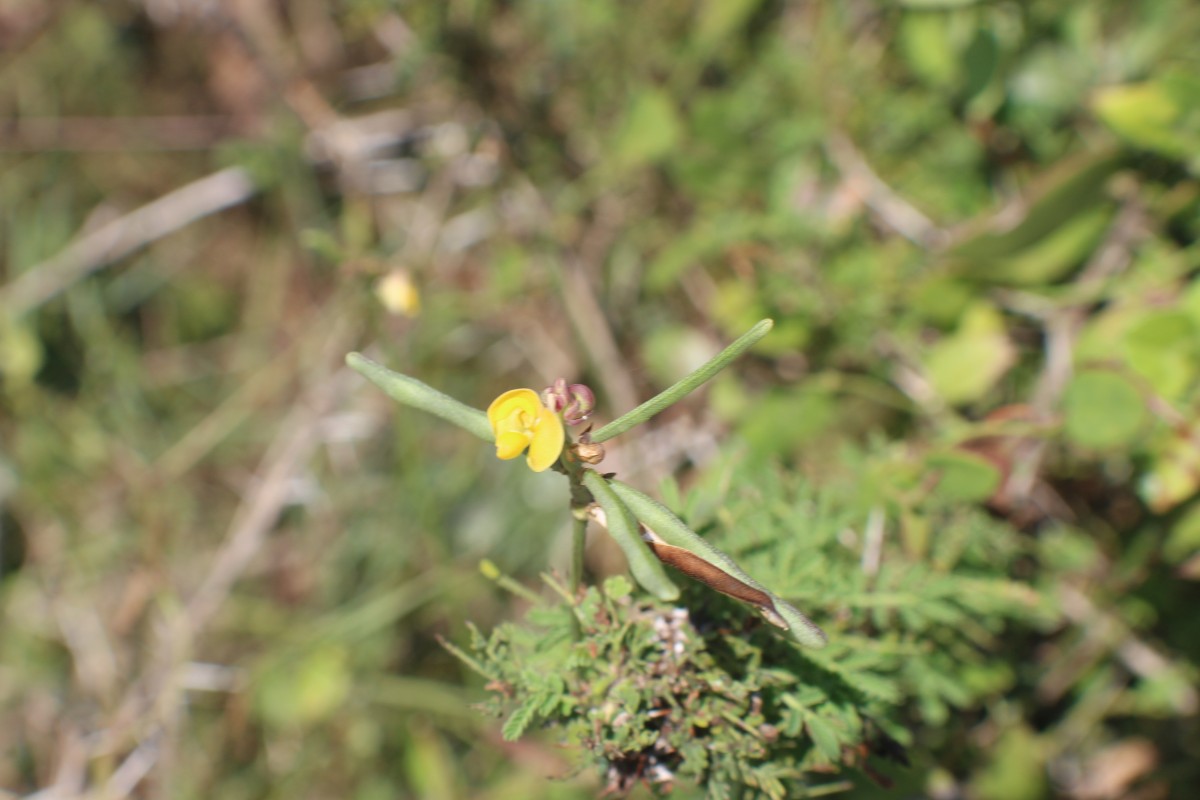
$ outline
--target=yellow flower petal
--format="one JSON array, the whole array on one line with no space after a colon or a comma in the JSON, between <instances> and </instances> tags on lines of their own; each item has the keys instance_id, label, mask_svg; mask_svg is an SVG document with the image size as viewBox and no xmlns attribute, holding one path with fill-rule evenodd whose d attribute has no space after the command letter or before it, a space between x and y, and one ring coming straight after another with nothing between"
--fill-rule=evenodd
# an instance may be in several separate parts
<instances>
[{"instance_id":1,"label":"yellow flower petal","mask_svg":"<svg viewBox=\"0 0 1200 800\"><path fill-rule=\"evenodd\" d=\"M498 423L510 417L514 411L518 410L522 411L529 416L530 427L536 419L539 410L543 408L539 396L532 389L513 389L505 392L495 399L487 410L487 416L495 432L498 428Z\"/></svg>"},{"instance_id":2,"label":"yellow flower petal","mask_svg":"<svg viewBox=\"0 0 1200 800\"><path fill-rule=\"evenodd\" d=\"M556 462L563 449L565 436L561 420L558 415L543 406L540 396L531 389L516 389L505 392L494 400L487 410L487 415L494 434L498 457L507 460L515 457L528 448L527 463L534 472L545 471Z\"/></svg>"},{"instance_id":3,"label":"yellow flower petal","mask_svg":"<svg viewBox=\"0 0 1200 800\"><path fill-rule=\"evenodd\" d=\"M376 296L389 313L411 317L416 317L420 310L420 296L407 271L403 269L394 269L389 272L377 283L375 288Z\"/></svg>"},{"instance_id":4,"label":"yellow flower petal","mask_svg":"<svg viewBox=\"0 0 1200 800\"><path fill-rule=\"evenodd\" d=\"M520 455L529 445L532 437L518 432L508 432L499 434L496 439L497 457L503 460L513 459Z\"/></svg>"},{"instance_id":5,"label":"yellow flower petal","mask_svg":"<svg viewBox=\"0 0 1200 800\"><path fill-rule=\"evenodd\" d=\"M540 410L527 457L527 464L535 472L541 472L553 465L558 459L563 449L565 438L565 434L560 417L543 406Z\"/></svg>"}]
</instances>

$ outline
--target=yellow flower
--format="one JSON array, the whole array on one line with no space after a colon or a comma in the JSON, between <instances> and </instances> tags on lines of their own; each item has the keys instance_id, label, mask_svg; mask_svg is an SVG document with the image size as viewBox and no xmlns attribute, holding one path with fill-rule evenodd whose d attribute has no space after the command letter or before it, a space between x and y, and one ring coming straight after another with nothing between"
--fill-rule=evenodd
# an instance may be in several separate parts
<instances>
[{"instance_id":1,"label":"yellow flower","mask_svg":"<svg viewBox=\"0 0 1200 800\"><path fill-rule=\"evenodd\" d=\"M402 269L394 269L389 272L376 284L375 289L376 296L389 313L410 317L417 317L420 311L420 295L408 272Z\"/></svg>"},{"instance_id":2,"label":"yellow flower","mask_svg":"<svg viewBox=\"0 0 1200 800\"><path fill-rule=\"evenodd\" d=\"M565 436L561 420L557 414L544 407L538 394L530 389L516 389L505 392L493 401L486 412L495 436L498 457L505 460L514 459L528 448L527 461L530 468L536 472L544 471L556 462L564 446Z\"/></svg>"}]
</instances>

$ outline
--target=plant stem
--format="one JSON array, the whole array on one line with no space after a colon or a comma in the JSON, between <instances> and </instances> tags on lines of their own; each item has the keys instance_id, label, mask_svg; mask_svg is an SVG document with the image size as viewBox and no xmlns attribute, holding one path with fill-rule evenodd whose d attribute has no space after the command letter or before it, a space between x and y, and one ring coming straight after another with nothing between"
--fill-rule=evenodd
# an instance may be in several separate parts
<instances>
[{"instance_id":1,"label":"plant stem","mask_svg":"<svg viewBox=\"0 0 1200 800\"><path fill-rule=\"evenodd\" d=\"M586 539L587 517L581 518L576 517L573 522L572 537L572 557L570 579L570 589L573 596L577 596L582 582Z\"/></svg>"},{"instance_id":2,"label":"plant stem","mask_svg":"<svg viewBox=\"0 0 1200 800\"><path fill-rule=\"evenodd\" d=\"M773 326L772 319L764 319L705 364L653 398L596 431L591 436L591 442L600 443L620 434L645 421L681 399L717 374L769 332Z\"/></svg>"}]
</instances>

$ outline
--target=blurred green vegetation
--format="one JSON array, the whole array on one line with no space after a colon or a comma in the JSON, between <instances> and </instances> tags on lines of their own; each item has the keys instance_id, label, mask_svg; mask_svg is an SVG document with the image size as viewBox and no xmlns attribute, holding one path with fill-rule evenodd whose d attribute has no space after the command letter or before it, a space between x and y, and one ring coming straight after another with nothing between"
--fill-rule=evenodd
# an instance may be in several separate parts
<instances>
[{"instance_id":1,"label":"blurred green vegetation","mask_svg":"<svg viewBox=\"0 0 1200 800\"><path fill-rule=\"evenodd\" d=\"M1200 9L1185 0L1056 2L692 0L669 3L559 3L530 0L369 0L261 2L10 0L0 17L0 789L67 796L548 798L596 796L612 778L534 723L510 743L496 720L472 710L489 692L437 638L469 647L468 624L519 640L558 600L537 575L567 567L570 528L559 478L498 461L470 435L394 404L342 365L355 349L481 409L502 390L565 378L595 387L606 422L681 377L764 316L777 321L771 336L687 406L611 442L604 468L663 497L707 535L718 537L768 576L831 634L831 658L807 659L755 628L737 652L787 682L819 670L885 674L885 732L905 744L911 766L875 765L907 793L967 798L1172 796L1200 783L1197 680L1200 586ZM808 783L871 797L878 791L841 735L813 715L775 721L825 758ZM1003 607L945 588L961 568L1017 588ZM848 572L826 596L800 583L806 552ZM753 614L688 588L693 611L741 626ZM594 534L588 568L598 577L623 571L618 551ZM540 595L535 605L478 572L482 558ZM859 579L859 606L839 590Z\"/></svg>"}]
</instances>

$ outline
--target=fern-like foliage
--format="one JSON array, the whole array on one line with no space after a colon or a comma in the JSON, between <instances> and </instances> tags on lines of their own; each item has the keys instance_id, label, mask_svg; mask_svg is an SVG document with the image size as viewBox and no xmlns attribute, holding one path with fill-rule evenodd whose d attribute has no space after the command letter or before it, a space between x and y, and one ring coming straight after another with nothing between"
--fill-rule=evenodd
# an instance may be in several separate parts
<instances>
[{"instance_id":1,"label":"fern-like foliage","mask_svg":"<svg viewBox=\"0 0 1200 800\"><path fill-rule=\"evenodd\" d=\"M762 622L754 611L679 575L684 594L678 603L663 603L633 592L631 581L617 575L568 604L556 583L559 602L535 605L521 622L503 624L486 636L472 628L475 667L490 679L492 711L504 717L503 735L511 739L536 728L553 728L556 737L590 755L611 791L623 791L640 781L662 790L677 784L694 784L710 798L792 797L844 787L846 768L882 777L886 761L903 761L912 718L936 725L958 709L1004 689L1008 677L995 674L987 655L1014 624L1033 625L1055 615L1040 593L1010 576L1024 546L1017 533L976 510L923 508L923 522L936 532L916 541L904 526L837 490L818 492L781 472L764 468L740 479L727 493L699 493L682 504L691 524L779 594L811 612L830 636L823 650L804 650Z\"/></svg>"}]
</instances>

